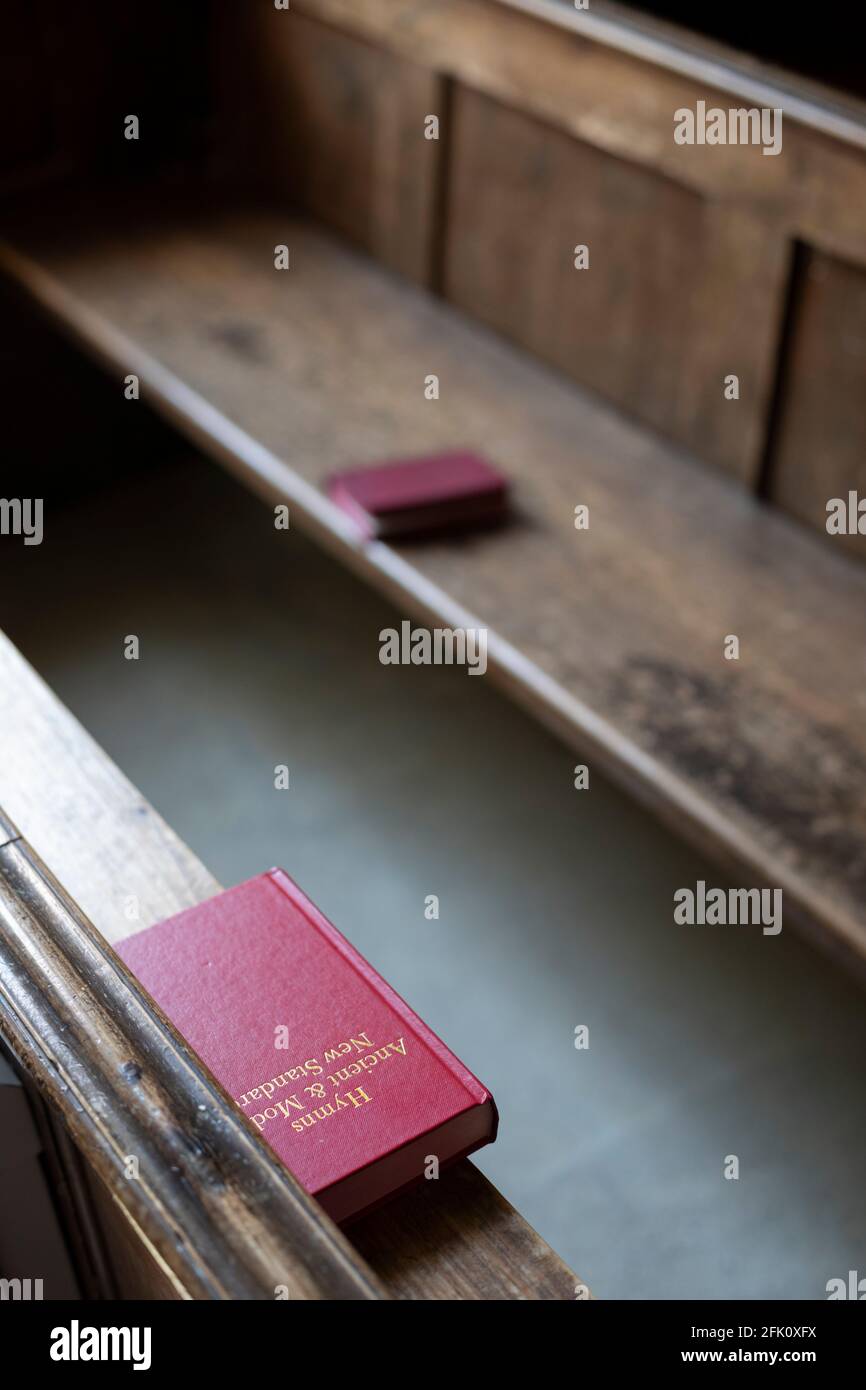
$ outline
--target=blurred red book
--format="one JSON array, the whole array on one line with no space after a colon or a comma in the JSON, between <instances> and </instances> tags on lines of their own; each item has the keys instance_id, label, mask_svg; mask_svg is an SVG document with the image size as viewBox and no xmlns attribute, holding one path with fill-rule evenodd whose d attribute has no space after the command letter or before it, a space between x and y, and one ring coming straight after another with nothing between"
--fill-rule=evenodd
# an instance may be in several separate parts
<instances>
[{"instance_id":1,"label":"blurred red book","mask_svg":"<svg viewBox=\"0 0 866 1390\"><path fill-rule=\"evenodd\" d=\"M498 1115L491 1095L280 869L275 869L118 943L117 953L295 1176L337 1222L349 1220L423 1178L431 1155L441 1167L495 1139Z\"/></svg>"},{"instance_id":2,"label":"blurred red book","mask_svg":"<svg viewBox=\"0 0 866 1390\"><path fill-rule=\"evenodd\" d=\"M332 500L352 517L366 537L383 539L492 524L505 518L509 485L504 476L477 454L463 451L359 467L333 475L327 482L327 491Z\"/></svg>"}]
</instances>

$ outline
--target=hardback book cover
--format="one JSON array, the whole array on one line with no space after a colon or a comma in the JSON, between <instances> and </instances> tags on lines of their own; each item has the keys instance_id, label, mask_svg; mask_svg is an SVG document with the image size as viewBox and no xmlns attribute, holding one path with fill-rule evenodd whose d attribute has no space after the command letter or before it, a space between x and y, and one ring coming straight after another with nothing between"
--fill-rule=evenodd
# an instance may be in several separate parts
<instances>
[{"instance_id":1,"label":"hardback book cover","mask_svg":"<svg viewBox=\"0 0 866 1390\"><path fill-rule=\"evenodd\" d=\"M116 944L118 954L284 1163L336 1222L346 1222L424 1178L431 1157L441 1167L495 1139L498 1120L493 1097L312 903L284 870L274 869Z\"/></svg>"},{"instance_id":2,"label":"hardback book cover","mask_svg":"<svg viewBox=\"0 0 866 1390\"><path fill-rule=\"evenodd\" d=\"M354 468L334 475L328 480L327 491L332 500L352 517L366 538L387 538L420 534L443 529L460 529L497 522L506 516L508 480L479 455L466 450Z\"/></svg>"}]
</instances>

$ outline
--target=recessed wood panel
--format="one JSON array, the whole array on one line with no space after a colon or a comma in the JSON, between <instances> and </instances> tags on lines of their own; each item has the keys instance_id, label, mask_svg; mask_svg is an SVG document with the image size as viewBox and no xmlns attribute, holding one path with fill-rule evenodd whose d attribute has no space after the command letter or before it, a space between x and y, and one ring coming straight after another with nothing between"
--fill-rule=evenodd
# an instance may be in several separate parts
<instances>
[{"instance_id":1,"label":"recessed wood panel","mask_svg":"<svg viewBox=\"0 0 866 1390\"><path fill-rule=\"evenodd\" d=\"M517 13L512 5L482 0L449 0L449 4L422 4L417 0L292 0L293 13L305 11L421 63L608 153L657 171L709 198L747 203L773 220L778 236L792 235L860 264L866 255L866 108L860 103L841 107L837 98L786 74L781 86L778 74L735 56L720 64L711 54L695 61L693 35L687 46L669 41L646 48L632 24L591 10L577 14L569 4L537 4L538 14ZM698 99L717 107L781 107L785 112L783 150L779 157L764 158L758 145L678 145L673 138L673 116L679 107L695 108Z\"/></svg>"},{"instance_id":2,"label":"recessed wood panel","mask_svg":"<svg viewBox=\"0 0 866 1390\"><path fill-rule=\"evenodd\" d=\"M776 502L826 535L827 503L832 498L847 498L850 490L866 498L866 272L841 261L804 249L792 317L769 491ZM831 543L866 560L866 534L827 536Z\"/></svg>"},{"instance_id":3,"label":"recessed wood panel","mask_svg":"<svg viewBox=\"0 0 866 1390\"><path fill-rule=\"evenodd\" d=\"M439 114L440 77L417 64L294 13L270 8L256 11L252 39L265 110L255 138L267 148L270 173L277 190L289 193L295 203L400 273L425 283L429 277L440 142L425 138L425 117Z\"/></svg>"},{"instance_id":4,"label":"recessed wood panel","mask_svg":"<svg viewBox=\"0 0 866 1390\"><path fill-rule=\"evenodd\" d=\"M757 477L780 309L784 267L780 244L767 236L759 218L738 206L714 203L656 173L612 156L463 87L455 95L445 286L447 298L648 424L747 481ZM739 378L739 399L726 399L725 380L731 374ZM588 246L589 268L575 269L575 246Z\"/></svg>"}]
</instances>

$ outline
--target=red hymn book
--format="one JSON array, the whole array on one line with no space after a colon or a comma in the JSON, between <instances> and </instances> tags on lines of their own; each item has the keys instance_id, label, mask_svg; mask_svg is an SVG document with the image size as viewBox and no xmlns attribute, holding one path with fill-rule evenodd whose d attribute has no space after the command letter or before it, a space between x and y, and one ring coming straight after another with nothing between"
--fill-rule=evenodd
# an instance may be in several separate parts
<instances>
[{"instance_id":1,"label":"red hymn book","mask_svg":"<svg viewBox=\"0 0 866 1390\"><path fill-rule=\"evenodd\" d=\"M496 1138L497 1114L492 1096L281 870L275 869L124 940L116 948L121 958L295 1176L337 1222L348 1221L423 1178L431 1156L442 1166Z\"/></svg>"},{"instance_id":2,"label":"red hymn book","mask_svg":"<svg viewBox=\"0 0 866 1390\"><path fill-rule=\"evenodd\" d=\"M407 459L346 470L332 476L327 482L327 491L332 500L351 516L366 539L387 539L494 524L505 518L509 488L506 478L482 457L466 450L426 457Z\"/></svg>"}]
</instances>

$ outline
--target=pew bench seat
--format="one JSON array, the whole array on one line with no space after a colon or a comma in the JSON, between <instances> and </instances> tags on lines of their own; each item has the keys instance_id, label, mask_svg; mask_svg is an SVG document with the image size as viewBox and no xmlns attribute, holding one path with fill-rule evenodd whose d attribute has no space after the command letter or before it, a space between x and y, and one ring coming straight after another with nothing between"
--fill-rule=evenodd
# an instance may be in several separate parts
<instances>
[{"instance_id":1,"label":"pew bench seat","mask_svg":"<svg viewBox=\"0 0 866 1390\"><path fill-rule=\"evenodd\" d=\"M134 206L92 209L81 225L59 218L62 235L20 227L0 255L3 273L123 384L130 373L139 377L141 397L272 505L289 504L292 525L304 529L414 618L434 625L488 627L489 675L573 748L580 761L614 779L747 887L782 888L786 922L800 926L851 964L866 956L866 729L861 672L866 640L866 572L724 476L599 401L422 290L406 284L309 223L269 209L176 206L165 196ZM467 446L490 457L514 482L514 518L503 531L399 545L363 541L322 491L326 477L340 467ZM289 248L289 269L274 269L278 246ZM738 637L739 659L726 659L732 635ZM437 400L424 387L431 375L439 381Z\"/></svg>"}]
</instances>

